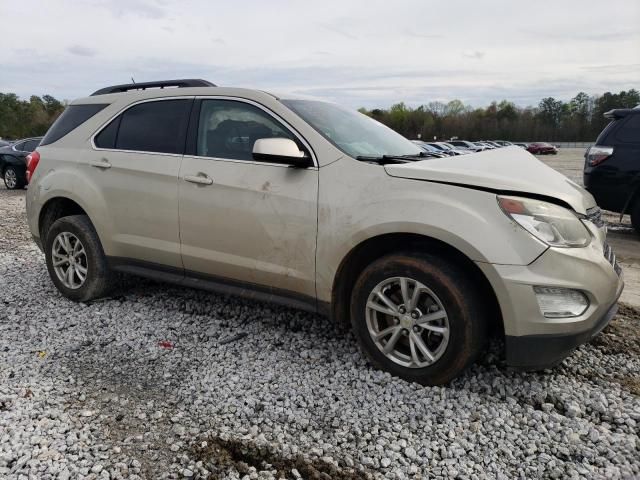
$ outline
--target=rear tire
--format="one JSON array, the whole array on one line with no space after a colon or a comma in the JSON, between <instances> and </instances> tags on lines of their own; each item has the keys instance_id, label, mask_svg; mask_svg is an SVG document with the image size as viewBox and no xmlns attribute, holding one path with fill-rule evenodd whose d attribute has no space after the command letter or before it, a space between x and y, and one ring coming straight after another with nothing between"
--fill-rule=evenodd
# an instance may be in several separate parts
<instances>
[{"instance_id":1,"label":"rear tire","mask_svg":"<svg viewBox=\"0 0 640 480\"><path fill-rule=\"evenodd\" d=\"M84 302L105 296L111 288L113 283L113 275L108 266L106 258L96 231L89 218L85 215L75 215L61 218L55 221L45 235L44 247L48 271L53 282L59 291L66 297L75 301Z\"/></svg>"},{"instance_id":2,"label":"rear tire","mask_svg":"<svg viewBox=\"0 0 640 480\"><path fill-rule=\"evenodd\" d=\"M354 286L351 308L351 322L360 346L373 365L403 379L427 385L442 385L455 378L475 360L486 345L488 329L487 312L479 292L469 274L457 264L433 255L421 253L405 253L388 255L375 261L362 272ZM379 296L377 292L383 293L384 297Z\"/></svg>"},{"instance_id":3,"label":"rear tire","mask_svg":"<svg viewBox=\"0 0 640 480\"><path fill-rule=\"evenodd\" d=\"M5 169L3 173L3 178L6 188L10 190L15 190L24 188L26 184L26 179L23 173L19 171L13 165L8 165Z\"/></svg>"}]
</instances>

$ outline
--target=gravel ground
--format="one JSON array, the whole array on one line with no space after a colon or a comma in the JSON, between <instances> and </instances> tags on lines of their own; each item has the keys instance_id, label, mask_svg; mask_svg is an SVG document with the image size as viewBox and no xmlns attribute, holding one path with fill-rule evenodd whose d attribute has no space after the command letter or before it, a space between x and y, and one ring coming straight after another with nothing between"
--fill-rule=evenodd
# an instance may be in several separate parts
<instances>
[{"instance_id":1,"label":"gravel ground","mask_svg":"<svg viewBox=\"0 0 640 480\"><path fill-rule=\"evenodd\" d=\"M0 478L68 479L72 478L353 479L378 478L627 478L640 476L640 311L627 305L596 341L580 348L558 368L540 373L518 373L505 368L496 344L474 368L447 387L421 387L369 368L356 348L353 336L338 331L325 319L293 310L134 279L123 279L113 298L89 304L76 304L59 296L48 277L41 252L30 242L24 215L24 192L0 191Z\"/></svg>"}]
</instances>

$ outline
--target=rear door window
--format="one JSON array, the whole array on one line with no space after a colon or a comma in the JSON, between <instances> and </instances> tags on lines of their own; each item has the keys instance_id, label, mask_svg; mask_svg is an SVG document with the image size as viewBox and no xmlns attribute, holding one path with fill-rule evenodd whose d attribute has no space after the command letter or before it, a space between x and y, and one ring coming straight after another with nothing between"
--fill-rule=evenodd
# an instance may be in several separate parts
<instances>
[{"instance_id":1,"label":"rear door window","mask_svg":"<svg viewBox=\"0 0 640 480\"><path fill-rule=\"evenodd\" d=\"M629 114L623 121L618 129L616 133L616 139L622 142L629 143L640 143L640 114Z\"/></svg>"},{"instance_id":2,"label":"rear door window","mask_svg":"<svg viewBox=\"0 0 640 480\"><path fill-rule=\"evenodd\" d=\"M188 99L167 100L146 102L132 106L111 123L119 122L119 127L110 125L102 131L98 137L105 133L105 144L113 139L116 149L121 150L175 154L183 153L190 109L194 100Z\"/></svg>"},{"instance_id":3,"label":"rear door window","mask_svg":"<svg viewBox=\"0 0 640 480\"><path fill-rule=\"evenodd\" d=\"M55 142L66 135L92 117L107 106L109 104L88 104L84 105L69 105L49 129L39 145L47 145Z\"/></svg>"}]
</instances>

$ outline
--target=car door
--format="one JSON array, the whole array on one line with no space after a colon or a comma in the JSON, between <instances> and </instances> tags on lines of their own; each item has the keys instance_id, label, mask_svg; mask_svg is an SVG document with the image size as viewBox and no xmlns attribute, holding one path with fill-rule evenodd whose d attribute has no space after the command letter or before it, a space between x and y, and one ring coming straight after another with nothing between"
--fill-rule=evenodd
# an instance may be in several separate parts
<instances>
[{"instance_id":1,"label":"car door","mask_svg":"<svg viewBox=\"0 0 640 480\"><path fill-rule=\"evenodd\" d=\"M255 285L274 293L293 292L315 300L315 256L317 224L318 167L294 168L283 164L254 161L252 154L253 145L258 138L286 137L293 140L311 155L302 138L271 112L256 103L241 99L207 98L197 100L193 110L187 150L182 163L179 182L180 228L182 259L187 274L201 274L217 279Z\"/></svg>"},{"instance_id":2,"label":"car door","mask_svg":"<svg viewBox=\"0 0 640 480\"><path fill-rule=\"evenodd\" d=\"M94 149L80 161L80 167L97 195L95 201L101 203L100 211L103 216L98 223L97 227L107 255L124 262L136 260L178 269L182 273L180 250L178 216L178 174L182 157L190 110L193 102L193 97L146 100L132 105L108 123L93 139Z\"/></svg>"}]
</instances>

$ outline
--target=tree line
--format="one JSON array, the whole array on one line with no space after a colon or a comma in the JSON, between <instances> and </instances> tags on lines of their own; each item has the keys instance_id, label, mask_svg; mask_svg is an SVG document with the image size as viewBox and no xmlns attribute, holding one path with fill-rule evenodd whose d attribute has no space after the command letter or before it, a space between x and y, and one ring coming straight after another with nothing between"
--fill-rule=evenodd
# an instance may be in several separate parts
<instances>
[{"instance_id":1,"label":"tree line","mask_svg":"<svg viewBox=\"0 0 640 480\"><path fill-rule=\"evenodd\" d=\"M66 105L62 102L49 95L39 96L31 96L29 100L20 100L17 95L10 93L0 93L0 138L7 139L17 139L44 135L52 123L62 112Z\"/></svg>"},{"instance_id":2,"label":"tree line","mask_svg":"<svg viewBox=\"0 0 640 480\"><path fill-rule=\"evenodd\" d=\"M608 122L603 113L615 108L629 108L640 105L640 92L634 89L617 93L607 92L596 97L581 92L567 102L550 97L543 98L536 107L519 107L509 101L493 102L485 108L474 108L458 100L453 100L447 103L435 101L413 109L401 102L386 109L359 110L409 138L444 139L455 137L473 140L488 139L500 139L516 141L593 141ZM43 135L67 105L49 95L31 96L29 100L22 100L12 93L0 93L0 138L15 139Z\"/></svg>"},{"instance_id":3,"label":"tree line","mask_svg":"<svg viewBox=\"0 0 640 480\"><path fill-rule=\"evenodd\" d=\"M604 113L615 108L630 108L640 105L640 91L633 89L617 93L606 92L602 95L594 96L581 92L567 102L550 97L543 98L536 107L519 107L509 101L493 102L485 108L476 108L466 105L459 100L453 100L447 103L439 102L431 102L413 109L403 103L396 104L387 109L359 110L386 125L410 139L421 138L425 140L458 138L472 140L497 139L517 141L593 142L609 121L604 117Z\"/></svg>"}]
</instances>

